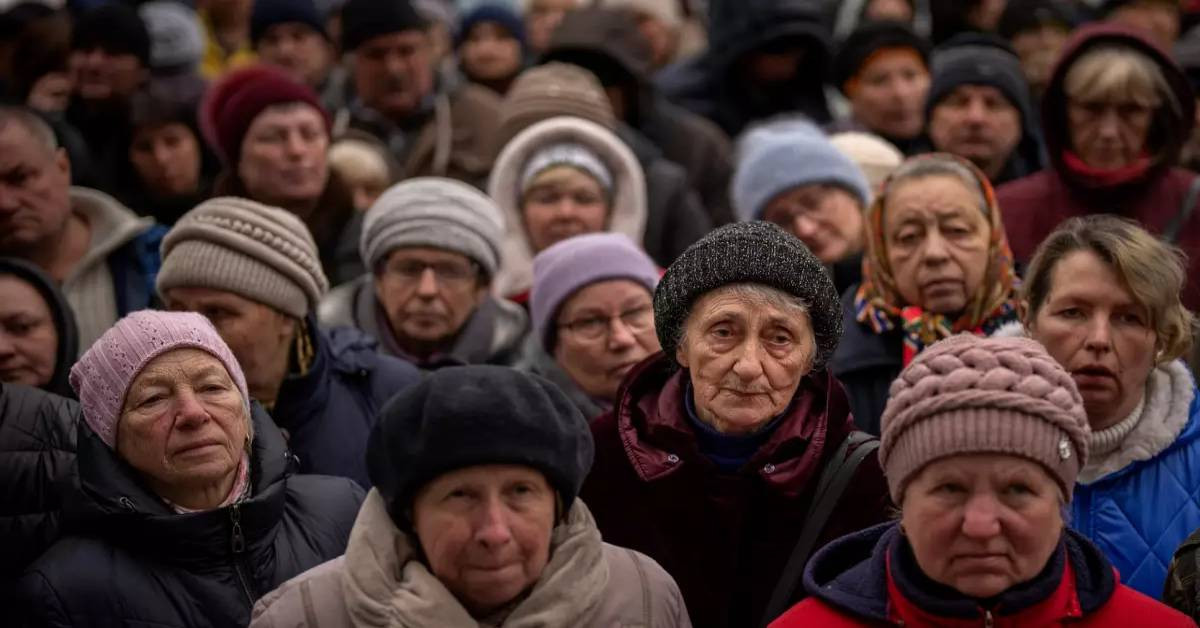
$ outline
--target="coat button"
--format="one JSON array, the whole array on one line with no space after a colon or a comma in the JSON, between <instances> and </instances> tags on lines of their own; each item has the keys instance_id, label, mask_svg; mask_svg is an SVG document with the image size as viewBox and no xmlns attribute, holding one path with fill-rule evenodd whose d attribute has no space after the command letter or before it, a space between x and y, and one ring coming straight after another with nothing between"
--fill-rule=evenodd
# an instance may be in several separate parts
<instances>
[{"instance_id":1,"label":"coat button","mask_svg":"<svg viewBox=\"0 0 1200 628\"><path fill-rule=\"evenodd\" d=\"M666 459L667 463L673 465L679 462L679 457L675 454L669 454Z\"/></svg>"},{"instance_id":2,"label":"coat button","mask_svg":"<svg viewBox=\"0 0 1200 628\"><path fill-rule=\"evenodd\" d=\"M775 472L776 468L774 464L768 463L763 467L762 471L767 474L771 474Z\"/></svg>"}]
</instances>

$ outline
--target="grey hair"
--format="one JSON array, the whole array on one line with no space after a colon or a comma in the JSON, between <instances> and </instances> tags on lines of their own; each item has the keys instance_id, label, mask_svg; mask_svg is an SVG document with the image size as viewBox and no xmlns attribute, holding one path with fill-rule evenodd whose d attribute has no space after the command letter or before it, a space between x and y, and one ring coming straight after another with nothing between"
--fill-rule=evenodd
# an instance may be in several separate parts
<instances>
[{"instance_id":1,"label":"grey hair","mask_svg":"<svg viewBox=\"0 0 1200 628\"><path fill-rule=\"evenodd\" d=\"M973 195L983 215L988 217L990 209L986 199L986 195L976 174L968 167L954 158L947 155L933 154L905 161L893 173L887 183L887 188L892 189L904 182L936 176L946 176L954 178L961 182Z\"/></svg>"},{"instance_id":2,"label":"grey hair","mask_svg":"<svg viewBox=\"0 0 1200 628\"><path fill-rule=\"evenodd\" d=\"M714 295L731 296L743 301L747 301L760 305L770 306L784 311L790 316L801 316L810 317L810 307L806 301L797 296L764 284L754 283L734 283L717 288L705 294L700 298ZM688 326L686 320L677 346L684 347L687 341ZM812 357L815 358L815 349ZM690 320L691 313L687 316Z\"/></svg>"},{"instance_id":3,"label":"grey hair","mask_svg":"<svg viewBox=\"0 0 1200 628\"><path fill-rule=\"evenodd\" d=\"M0 106L0 130L11 124L15 124L21 127L43 146L48 152L52 153L58 149L59 145L54 132L48 123L37 114L28 108L16 106Z\"/></svg>"}]
</instances>

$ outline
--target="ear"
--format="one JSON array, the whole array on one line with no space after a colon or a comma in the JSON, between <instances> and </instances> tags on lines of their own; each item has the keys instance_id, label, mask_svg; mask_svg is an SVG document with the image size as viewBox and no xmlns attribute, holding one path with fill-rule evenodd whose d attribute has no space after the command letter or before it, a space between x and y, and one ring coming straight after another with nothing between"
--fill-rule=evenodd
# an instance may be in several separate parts
<instances>
[{"instance_id":1,"label":"ear","mask_svg":"<svg viewBox=\"0 0 1200 628\"><path fill-rule=\"evenodd\" d=\"M1033 322L1029 317L1029 304L1027 299L1020 299L1017 304L1017 311L1018 319L1026 329L1031 331L1033 327Z\"/></svg>"},{"instance_id":2,"label":"ear","mask_svg":"<svg viewBox=\"0 0 1200 628\"><path fill-rule=\"evenodd\" d=\"M679 366L686 369L689 365L685 343L681 342L676 346L675 359Z\"/></svg>"},{"instance_id":3,"label":"ear","mask_svg":"<svg viewBox=\"0 0 1200 628\"><path fill-rule=\"evenodd\" d=\"M53 159L55 168L64 176L67 181L70 181L71 177L71 166L69 157L65 149L60 147L61 148L56 149Z\"/></svg>"}]
</instances>

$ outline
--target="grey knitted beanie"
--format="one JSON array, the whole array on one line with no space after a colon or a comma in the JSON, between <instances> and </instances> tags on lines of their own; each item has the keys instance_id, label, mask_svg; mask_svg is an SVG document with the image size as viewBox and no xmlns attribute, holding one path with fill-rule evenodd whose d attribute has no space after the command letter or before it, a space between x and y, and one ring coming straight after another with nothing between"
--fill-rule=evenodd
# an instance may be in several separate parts
<instances>
[{"instance_id":1,"label":"grey knitted beanie","mask_svg":"<svg viewBox=\"0 0 1200 628\"><path fill-rule=\"evenodd\" d=\"M166 235L162 244L162 265L155 283L160 297L168 290L179 287L201 287L231 292L253 301L265 304L293 317L302 318L314 308L330 287L322 270L318 250L312 235L301 220L286 210L235 197L218 197L204 202L185 214Z\"/></svg>"},{"instance_id":2,"label":"grey knitted beanie","mask_svg":"<svg viewBox=\"0 0 1200 628\"><path fill-rule=\"evenodd\" d=\"M940 458L967 453L996 453L1020 456L1040 463L1057 482L1069 501L1078 473L1087 461L1089 428L1081 397L1070 375L1035 341L1024 338L985 338L963 333L933 344L916 357L891 385L888 403L882 417L882 435L879 456L893 501L900 505L907 483L926 465Z\"/></svg>"},{"instance_id":3,"label":"grey knitted beanie","mask_svg":"<svg viewBox=\"0 0 1200 628\"><path fill-rule=\"evenodd\" d=\"M674 356L687 318L695 301L706 293L726 285L748 283L765 285L799 297L808 307L816 345L813 370L821 370L833 354L841 337L843 316L839 296L828 273L822 264L802 242L773 224L761 221L733 223L714 230L683 252L670 266L660 281L654 297L656 331L666 356Z\"/></svg>"},{"instance_id":4,"label":"grey knitted beanie","mask_svg":"<svg viewBox=\"0 0 1200 628\"><path fill-rule=\"evenodd\" d=\"M406 247L432 247L461 254L478 263L489 278L495 275L500 263L500 244L505 230L502 212L493 200L468 184L447 178L433 177L420 177L406 180L391 187L378 198L364 218L359 252L368 269L372 269L394 249Z\"/></svg>"}]
</instances>

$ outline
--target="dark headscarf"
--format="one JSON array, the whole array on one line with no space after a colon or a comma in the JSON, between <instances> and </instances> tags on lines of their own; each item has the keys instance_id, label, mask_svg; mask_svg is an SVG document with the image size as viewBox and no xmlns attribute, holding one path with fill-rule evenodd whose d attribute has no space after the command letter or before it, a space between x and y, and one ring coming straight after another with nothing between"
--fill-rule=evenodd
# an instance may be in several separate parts
<instances>
[{"instance_id":1,"label":"dark headscarf","mask_svg":"<svg viewBox=\"0 0 1200 628\"><path fill-rule=\"evenodd\" d=\"M77 357L79 338L75 316L72 309L55 283L40 268L21 260L8 257L0 257L0 275L14 276L35 288L45 301L50 311L58 337L54 371L50 380L41 388L49 392L74 399L74 393L68 382L68 374Z\"/></svg>"}]
</instances>

